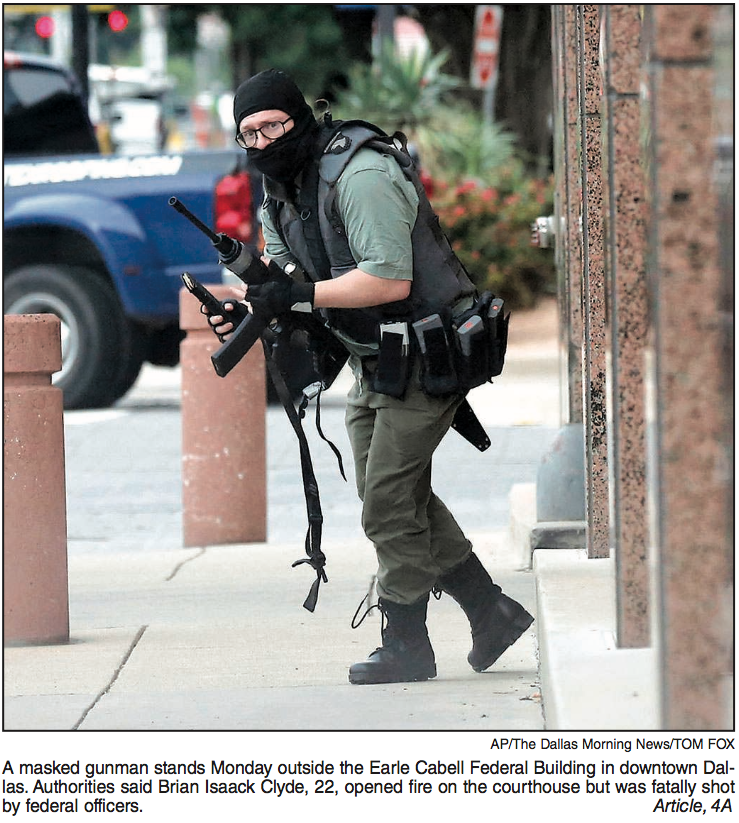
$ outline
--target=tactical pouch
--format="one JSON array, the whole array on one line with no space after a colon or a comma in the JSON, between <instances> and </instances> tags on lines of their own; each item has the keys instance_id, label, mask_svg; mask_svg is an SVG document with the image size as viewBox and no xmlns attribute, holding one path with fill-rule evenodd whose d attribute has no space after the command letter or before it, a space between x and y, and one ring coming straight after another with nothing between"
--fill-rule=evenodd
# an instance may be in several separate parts
<instances>
[{"instance_id":1,"label":"tactical pouch","mask_svg":"<svg viewBox=\"0 0 739 823\"><path fill-rule=\"evenodd\" d=\"M505 317L504 312L504 300L495 297L490 303L487 315L487 323L490 346L490 362L489 366L491 378L500 375L503 369L507 344L510 313Z\"/></svg>"},{"instance_id":2,"label":"tactical pouch","mask_svg":"<svg viewBox=\"0 0 739 823\"><path fill-rule=\"evenodd\" d=\"M489 377L489 339L484 319L479 314L475 314L455 328L456 351L459 379L464 388L468 390L480 385L487 381Z\"/></svg>"},{"instance_id":3,"label":"tactical pouch","mask_svg":"<svg viewBox=\"0 0 739 823\"><path fill-rule=\"evenodd\" d=\"M408 382L410 368L409 337L408 324L403 322L380 323L380 345L377 365L371 380L371 390L400 399L404 396Z\"/></svg>"},{"instance_id":4,"label":"tactical pouch","mask_svg":"<svg viewBox=\"0 0 739 823\"><path fill-rule=\"evenodd\" d=\"M440 315L436 313L425 317L412 324L417 339L421 362L420 377L422 389L430 396L443 396L456 393L461 389L455 366L454 348L450 341L448 332Z\"/></svg>"},{"instance_id":5,"label":"tactical pouch","mask_svg":"<svg viewBox=\"0 0 739 823\"><path fill-rule=\"evenodd\" d=\"M506 350L509 315L504 318L503 307L503 300L494 297L491 292L484 292L469 310L454 319L453 328L456 367L462 392L468 391L492 379L502 372Z\"/></svg>"},{"instance_id":6,"label":"tactical pouch","mask_svg":"<svg viewBox=\"0 0 739 823\"><path fill-rule=\"evenodd\" d=\"M288 319L282 318L279 323L271 327L272 337L272 346L281 336L286 344L309 352L312 359L312 367L316 380L321 383L323 389L329 388L335 380L348 360L348 351L341 343L320 321L315 313L308 314L295 312Z\"/></svg>"}]
</instances>

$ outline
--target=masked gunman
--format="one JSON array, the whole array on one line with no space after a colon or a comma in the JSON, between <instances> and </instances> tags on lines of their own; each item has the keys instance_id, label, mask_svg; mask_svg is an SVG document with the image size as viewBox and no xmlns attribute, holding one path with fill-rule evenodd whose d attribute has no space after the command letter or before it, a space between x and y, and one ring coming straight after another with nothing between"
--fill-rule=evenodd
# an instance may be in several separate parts
<instances>
[{"instance_id":1,"label":"masked gunman","mask_svg":"<svg viewBox=\"0 0 739 823\"><path fill-rule=\"evenodd\" d=\"M234 99L236 140L247 153L250 165L264 176L265 199L262 209L265 256L283 270L265 283L248 286L246 296L234 290L234 299L245 299L255 313L274 317L293 312L315 312L347 349L355 381L347 397L346 424L353 453L358 494L363 503L362 527L377 551L377 605L383 614L382 645L348 670L350 683L362 684L422 681L436 676L435 658L425 623L431 590L446 592L462 607L470 622L474 645L467 658L474 671L486 670L534 622L531 614L494 584L454 517L431 489L432 455L451 425L469 387L484 382L491 365L486 325L488 304L481 305L474 286L441 231L405 147L365 121L333 122L329 115L318 122L297 85L283 72L268 69L240 85ZM208 318L217 332L226 336L234 327L218 314ZM482 371L481 380L470 379L470 371Z\"/></svg>"}]
</instances>

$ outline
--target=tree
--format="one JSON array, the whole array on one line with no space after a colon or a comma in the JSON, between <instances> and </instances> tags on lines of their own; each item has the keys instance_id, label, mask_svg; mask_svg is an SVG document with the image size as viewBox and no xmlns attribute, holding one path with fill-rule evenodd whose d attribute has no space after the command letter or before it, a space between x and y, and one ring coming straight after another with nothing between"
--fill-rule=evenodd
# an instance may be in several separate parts
<instances>
[{"instance_id":1,"label":"tree","mask_svg":"<svg viewBox=\"0 0 739 823\"><path fill-rule=\"evenodd\" d=\"M217 12L231 27L230 59L232 72L231 83L234 90L244 80L262 70L269 68L279 68L290 74L308 98L325 96L336 79L338 66L346 66L341 31L333 17L330 6L315 4L232 4L176 4L168 7L168 35L172 52L192 52L196 45L195 40L197 19L201 14Z\"/></svg>"},{"instance_id":2,"label":"tree","mask_svg":"<svg viewBox=\"0 0 739 823\"><path fill-rule=\"evenodd\" d=\"M504 5L499 72L495 105L495 119L516 135L520 150L528 157L530 166L536 166L540 157L551 159L552 74L551 57L551 12L547 4ZM420 4L413 8L424 28L435 52L449 50L450 59L443 69L468 81L470 74L476 4ZM479 92L469 91L468 96L480 105L481 96Z\"/></svg>"}]
</instances>

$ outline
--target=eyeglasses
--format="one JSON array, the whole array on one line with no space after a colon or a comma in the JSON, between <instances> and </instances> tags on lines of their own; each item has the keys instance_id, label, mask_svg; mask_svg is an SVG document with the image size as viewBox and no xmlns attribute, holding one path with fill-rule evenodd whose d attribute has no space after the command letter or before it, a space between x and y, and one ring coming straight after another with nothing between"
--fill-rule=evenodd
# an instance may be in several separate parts
<instances>
[{"instance_id":1,"label":"eyeglasses","mask_svg":"<svg viewBox=\"0 0 739 823\"><path fill-rule=\"evenodd\" d=\"M244 149L253 148L257 142L257 135L261 133L263 137L271 141L275 140L281 137L285 134L285 124L293 118L289 117L284 122L277 121L268 123L260 129L250 129L239 133L235 138L236 142Z\"/></svg>"}]
</instances>

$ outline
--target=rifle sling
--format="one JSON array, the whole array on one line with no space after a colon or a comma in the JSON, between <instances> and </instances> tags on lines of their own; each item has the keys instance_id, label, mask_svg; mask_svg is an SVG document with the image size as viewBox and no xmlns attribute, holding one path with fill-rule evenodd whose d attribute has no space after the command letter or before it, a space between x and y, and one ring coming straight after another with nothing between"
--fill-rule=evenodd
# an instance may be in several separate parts
<instances>
[{"instance_id":1,"label":"rifle sling","mask_svg":"<svg viewBox=\"0 0 739 823\"><path fill-rule=\"evenodd\" d=\"M307 439L303 430L301 420L294 406L291 395L278 365L273 358L270 345L263 337L262 341L267 367L276 390L298 439L300 450L301 466L308 521L308 528L305 540L306 557L293 562L292 567L307 563L316 571L316 578L303 605L306 610L313 612L316 606L321 582L328 582L324 567L327 559L321 549L321 543L323 519L318 488Z\"/></svg>"}]
</instances>

